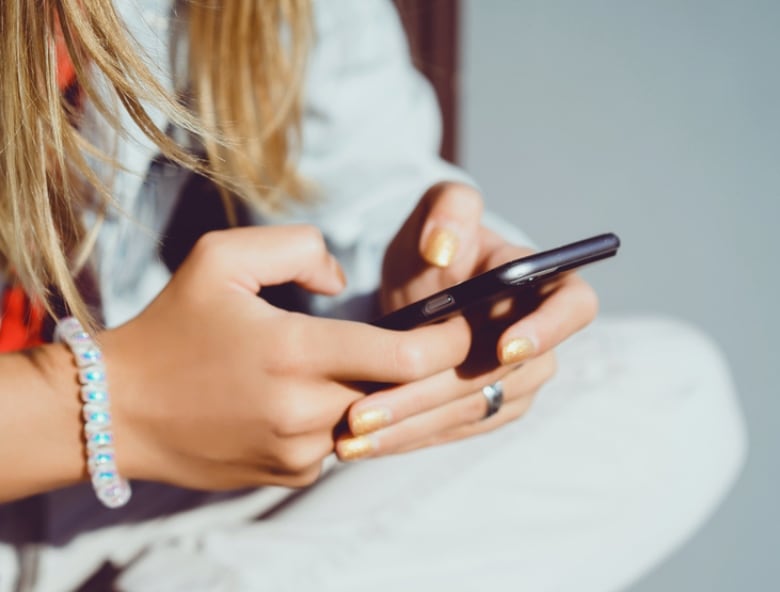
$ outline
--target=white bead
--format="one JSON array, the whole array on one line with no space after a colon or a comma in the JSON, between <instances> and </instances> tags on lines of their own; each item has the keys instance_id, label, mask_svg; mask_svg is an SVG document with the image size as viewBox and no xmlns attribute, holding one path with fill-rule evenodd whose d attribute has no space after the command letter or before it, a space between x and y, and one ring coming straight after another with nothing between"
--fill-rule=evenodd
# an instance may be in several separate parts
<instances>
[{"instance_id":1,"label":"white bead","mask_svg":"<svg viewBox=\"0 0 780 592\"><path fill-rule=\"evenodd\" d=\"M60 321L57 325L55 332L55 339L65 341L69 338L69 336L78 332L84 332L81 323L73 317L69 317Z\"/></svg>"},{"instance_id":2,"label":"white bead","mask_svg":"<svg viewBox=\"0 0 780 592\"><path fill-rule=\"evenodd\" d=\"M115 455L113 447L107 446L98 447L90 451L89 462L95 466L99 466L114 463Z\"/></svg>"},{"instance_id":3,"label":"white bead","mask_svg":"<svg viewBox=\"0 0 780 592\"><path fill-rule=\"evenodd\" d=\"M105 487L100 487L96 488L96 495L103 504L110 508L117 508L126 504L130 499L132 492L131 488L128 482L122 478L113 484Z\"/></svg>"},{"instance_id":4,"label":"white bead","mask_svg":"<svg viewBox=\"0 0 780 592\"><path fill-rule=\"evenodd\" d=\"M92 483L95 489L104 488L114 484L119 480L119 476L115 469L111 467L99 467L92 473L91 478Z\"/></svg>"},{"instance_id":5,"label":"white bead","mask_svg":"<svg viewBox=\"0 0 780 592\"><path fill-rule=\"evenodd\" d=\"M78 330L64 337L64 341L72 348L79 347L92 344L92 339L90 335L86 332L82 330Z\"/></svg>"},{"instance_id":6,"label":"white bead","mask_svg":"<svg viewBox=\"0 0 780 592\"><path fill-rule=\"evenodd\" d=\"M81 401L87 404L100 404L107 405L110 403L110 399L108 391L104 383L95 383L86 385L81 388Z\"/></svg>"},{"instance_id":7,"label":"white bead","mask_svg":"<svg viewBox=\"0 0 780 592\"><path fill-rule=\"evenodd\" d=\"M90 431L86 433L87 447L90 452L104 446L113 446L113 436L110 431L102 430ZM86 431L86 425L85 427L85 433Z\"/></svg>"},{"instance_id":8,"label":"white bead","mask_svg":"<svg viewBox=\"0 0 780 592\"><path fill-rule=\"evenodd\" d=\"M106 384L106 375L105 368L102 363L98 363L79 369L79 380L82 385L86 385L96 383Z\"/></svg>"},{"instance_id":9,"label":"white bead","mask_svg":"<svg viewBox=\"0 0 780 592\"><path fill-rule=\"evenodd\" d=\"M103 405L91 403L84 405L82 412L83 417L86 423L85 429L88 433L105 429L111 425L111 416L107 406Z\"/></svg>"},{"instance_id":10,"label":"white bead","mask_svg":"<svg viewBox=\"0 0 780 592\"><path fill-rule=\"evenodd\" d=\"M102 362L102 353L91 340L90 342L79 346L71 347L76 360L77 364L81 369Z\"/></svg>"}]
</instances>

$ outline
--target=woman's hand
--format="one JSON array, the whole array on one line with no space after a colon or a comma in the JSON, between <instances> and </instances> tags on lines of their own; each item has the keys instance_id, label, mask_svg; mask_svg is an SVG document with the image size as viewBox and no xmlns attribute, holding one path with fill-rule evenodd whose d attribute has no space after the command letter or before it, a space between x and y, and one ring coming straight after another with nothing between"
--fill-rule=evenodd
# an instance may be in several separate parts
<instances>
[{"instance_id":1,"label":"woman's hand","mask_svg":"<svg viewBox=\"0 0 780 592\"><path fill-rule=\"evenodd\" d=\"M537 391L555 372L554 347L590 322L597 312L597 297L588 284L575 274L566 274L552 288L538 307L529 314L518 310L511 301L501 302L460 326L463 334L458 337L470 341L470 353L466 362L413 383L395 386L355 401L348 415L352 434L339 440L337 450L343 459L400 452L458 439L491 430L521 416L529 407ZM459 184L440 184L427 192L388 248L384 262L381 306L386 313L508 261L529 254L529 249L512 245L481 225L482 199L473 188ZM488 403L481 389L500 380L503 387L505 403L496 414L485 419Z\"/></svg>"},{"instance_id":2,"label":"woman's hand","mask_svg":"<svg viewBox=\"0 0 780 592\"><path fill-rule=\"evenodd\" d=\"M469 337L462 319L405 333L387 331L361 323L315 318L278 309L257 296L265 286L292 281L316 293L335 294L345 286L339 263L327 252L319 231L305 225L267 228L241 228L207 234L201 239L165 289L143 313L125 325L100 335L108 367L119 472L127 476L213 490L272 484L302 487L318 478L322 459L334 450L334 430L352 403L365 398L358 381L401 383L427 379L459 365L468 355Z\"/></svg>"}]
</instances>

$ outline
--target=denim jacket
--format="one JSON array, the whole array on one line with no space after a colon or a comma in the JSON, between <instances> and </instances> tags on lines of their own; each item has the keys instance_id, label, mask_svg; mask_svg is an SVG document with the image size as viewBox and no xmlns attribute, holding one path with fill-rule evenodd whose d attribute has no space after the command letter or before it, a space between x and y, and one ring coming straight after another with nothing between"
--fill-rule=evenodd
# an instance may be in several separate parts
<instances>
[{"instance_id":1,"label":"denim jacket","mask_svg":"<svg viewBox=\"0 0 780 592\"><path fill-rule=\"evenodd\" d=\"M425 79L412 65L401 23L390 0L314 0L315 41L309 58L304 95L299 174L318 189L322 199L309 206L296 205L277 215L250 214L252 224L312 223L321 229L331 249L345 267L349 288L337 298L308 297L307 308L316 314L364 319L372 315L385 247L424 192L435 183L447 180L471 183L467 175L438 156L442 128L434 93ZM104 153L114 154L124 169L116 171L100 171L105 165L94 161L94 167L113 182L110 187L118 205L102 224L96 249L98 283L106 326L116 326L138 314L166 284L171 274L159 255L160 236L170 221L180 191L190 172L156 158L159 151L123 110L120 115L125 134L114 133L91 104L86 104L81 132ZM171 44L175 27L181 25L174 0L138 0L114 3L131 34L146 53L148 63L168 90L174 89ZM522 242L523 235L487 214L488 225ZM150 115L161 129L169 126L162 112L149 108Z\"/></svg>"}]
</instances>

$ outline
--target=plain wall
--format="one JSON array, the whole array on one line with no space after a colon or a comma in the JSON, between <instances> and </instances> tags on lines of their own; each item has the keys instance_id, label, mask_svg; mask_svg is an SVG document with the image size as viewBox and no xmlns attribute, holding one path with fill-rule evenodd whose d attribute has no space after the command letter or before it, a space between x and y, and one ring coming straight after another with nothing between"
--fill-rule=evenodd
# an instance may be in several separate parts
<instances>
[{"instance_id":1,"label":"plain wall","mask_svg":"<svg viewBox=\"0 0 780 592\"><path fill-rule=\"evenodd\" d=\"M718 591L780 589L780 568L776 543L780 525L778 397L780 315L775 311L778 291L776 227L780 219L780 1L727 2L723 0L591 1L463 0L461 161L483 187L489 205L522 227L542 246L552 246L602 231L619 232L624 244L618 259L594 267L585 274L600 291L603 313L659 311L687 319L709 332L729 357L748 424L751 451L740 481L711 521L665 563L631 589L637 591L701 590Z\"/></svg>"}]
</instances>

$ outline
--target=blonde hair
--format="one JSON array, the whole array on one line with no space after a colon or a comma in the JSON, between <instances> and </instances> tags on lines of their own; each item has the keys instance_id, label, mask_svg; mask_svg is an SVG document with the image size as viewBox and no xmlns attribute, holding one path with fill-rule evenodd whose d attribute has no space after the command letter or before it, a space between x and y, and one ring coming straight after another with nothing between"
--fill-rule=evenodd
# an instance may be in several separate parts
<instances>
[{"instance_id":1,"label":"blonde hair","mask_svg":"<svg viewBox=\"0 0 780 592\"><path fill-rule=\"evenodd\" d=\"M165 156L187 168L208 175L221 186L225 203L229 205L228 190L260 208L278 208L285 197L304 199L293 165L300 120L300 98L305 60L311 37L311 10L308 0L194 0L182 3L187 13L190 40L187 89L191 102L167 92L150 69L108 0L1 0L0 7L0 254L2 269L20 282L30 296L45 303L50 314L52 293L59 292L71 313L88 322L91 318L74 280L88 259L98 229L82 229L81 214L88 208L102 214L113 203L106 178L98 176L87 162L86 155L105 160L115 169L121 164L101 154L80 135L75 124L79 115L62 97L56 81L55 36L61 29L82 91L110 126L122 133L117 112L117 100ZM168 116L169 121L192 134L205 151L205 159L179 145L153 122L144 104L152 105ZM91 72L97 72L108 81L116 102L101 98Z\"/></svg>"}]
</instances>

